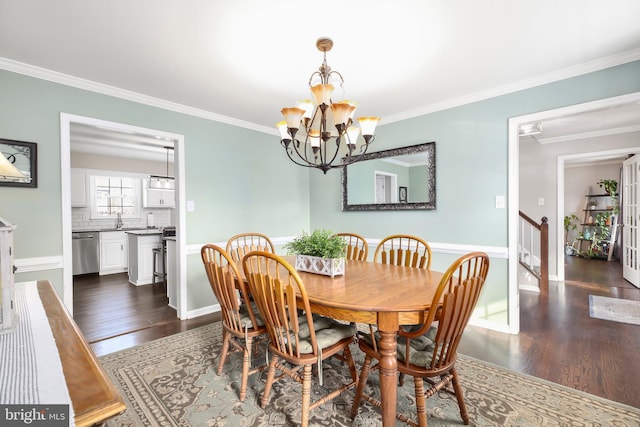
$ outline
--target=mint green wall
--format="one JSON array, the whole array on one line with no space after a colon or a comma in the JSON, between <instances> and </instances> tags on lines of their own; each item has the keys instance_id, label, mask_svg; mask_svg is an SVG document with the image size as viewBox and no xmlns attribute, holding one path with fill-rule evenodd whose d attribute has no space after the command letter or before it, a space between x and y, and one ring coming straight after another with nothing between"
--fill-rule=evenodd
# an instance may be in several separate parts
<instances>
[{"instance_id":1,"label":"mint green wall","mask_svg":"<svg viewBox=\"0 0 640 427\"><path fill-rule=\"evenodd\" d=\"M371 238L379 238L399 232L419 235L432 242L505 247L507 243L507 209L494 209L495 195L507 195L507 121L512 117L640 91L640 61L403 121L380 126L372 150L380 150L436 140L437 210L431 211L341 212L340 171L321 172L295 166L283 154L276 136L261 133L69 87L0 70L0 137L38 143L38 189L0 188L0 216L18 225L15 235L15 257L20 258L58 256L62 253L59 112L92 117L185 135L186 171L186 199L195 201L196 210L187 214L187 244L224 240L232 234L252 229L276 236L297 235L302 230L324 228L336 231L352 231ZM188 258L189 310L206 306L211 300L196 254ZM481 300L485 307L498 306L507 298L507 262L492 262L491 281ZM41 277L52 279L57 290L62 292L61 273L56 271ZM444 266L451 260L443 256L434 261L434 268ZM34 274L27 274L17 280L34 280Z\"/></svg>"},{"instance_id":2,"label":"mint green wall","mask_svg":"<svg viewBox=\"0 0 640 427\"><path fill-rule=\"evenodd\" d=\"M196 210L186 214L187 244L223 241L235 233L253 230L277 236L298 234L301 229L309 229L308 170L293 165L283 153L276 136L169 111L5 71L0 72L0 138L36 142L38 146L38 187L34 189L0 187L0 216L18 226L14 237L15 257L19 259L58 256L62 255L62 236L60 164L60 116L62 112L185 135L186 199L195 201ZM197 262L199 255L190 255L188 261L190 294L189 310L205 306L200 298L207 292L203 286L203 272ZM62 273L57 271L17 275L16 280L50 279L62 296Z\"/></svg>"},{"instance_id":3,"label":"mint green wall","mask_svg":"<svg viewBox=\"0 0 640 427\"><path fill-rule=\"evenodd\" d=\"M436 167L437 209L432 211L419 211L341 212L340 171L332 170L325 175L313 170L310 175L311 189L320 188L324 191L311 191L311 228L326 228L336 232L351 231L374 239L397 233L416 234L430 242L507 247L508 210L494 208L496 195L508 195L508 118L640 91L640 61L631 63L573 78L385 125L381 123L371 150L376 151L432 141L436 141ZM507 263L492 262L492 279L486 288L480 303L487 306L507 300Z\"/></svg>"}]
</instances>

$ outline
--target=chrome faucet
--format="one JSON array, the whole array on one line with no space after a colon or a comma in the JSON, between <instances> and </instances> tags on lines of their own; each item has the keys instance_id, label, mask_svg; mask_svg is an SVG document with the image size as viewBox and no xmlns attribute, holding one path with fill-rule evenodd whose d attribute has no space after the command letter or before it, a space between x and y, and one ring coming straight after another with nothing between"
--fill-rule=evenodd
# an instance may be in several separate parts
<instances>
[{"instance_id":1,"label":"chrome faucet","mask_svg":"<svg viewBox=\"0 0 640 427\"><path fill-rule=\"evenodd\" d=\"M122 220L121 213L118 212L117 215L116 225L116 229L121 229L123 226L124 225Z\"/></svg>"}]
</instances>

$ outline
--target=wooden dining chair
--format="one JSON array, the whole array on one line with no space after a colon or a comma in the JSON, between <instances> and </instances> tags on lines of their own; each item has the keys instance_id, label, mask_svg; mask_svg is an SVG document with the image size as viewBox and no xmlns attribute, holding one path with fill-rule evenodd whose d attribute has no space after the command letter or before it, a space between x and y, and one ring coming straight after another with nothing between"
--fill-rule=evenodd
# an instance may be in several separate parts
<instances>
[{"instance_id":1,"label":"wooden dining chair","mask_svg":"<svg viewBox=\"0 0 640 427\"><path fill-rule=\"evenodd\" d=\"M426 321L420 325L414 325L408 329L401 328L398 334L397 359L399 373L413 376L416 398L417 422L409 419L406 415L398 413L397 419L414 426L427 426L426 399L441 391L451 393L456 397L462 419L465 425L469 424L469 418L463 396L463 392L455 366L458 345L472 313L486 279L489 267L489 256L482 252L472 252L461 257L452 263L442 277L432 301L431 308L439 307L425 313ZM373 359L380 360L378 335L360 334L358 344L365 356L351 413L352 417L356 417L360 401L364 398L380 408L380 402L372 397L364 395L364 390L370 370L379 366L370 367ZM424 381L430 386L424 390Z\"/></svg>"},{"instance_id":2,"label":"wooden dining chair","mask_svg":"<svg viewBox=\"0 0 640 427\"><path fill-rule=\"evenodd\" d=\"M223 332L223 343L216 374L221 374L230 349L243 352L242 380L239 395L241 401L245 401L247 386L248 376L266 369L266 365L261 366L251 369L251 355L254 343L260 336L266 336L266 327L256 308L242 302L248 300L248 289L236 265L227 252L220 247L212 244L206 244L201 249L201 256L210 285L221 308Z\"/></svg>"},{"instance_id":3,"label":"wooden dining chair","mask_svg":"<svg viewBox=\"0 0 640 427\"><path fill-rule=\"evenodd\" d=\"M245 254L251 251L265 251L275 253L275 246L267 235L260 233L250 232L252 233L243 233L232 236L228 241L225 250L238 265L240 265Z\"/></svg>"},{"instance_id":4,"label":"wooden dining chair","mask_svg":"<svg viewBox=\"0 0 640 427\"><path fill-rule=\"evenodd\" d=\"M426 269L430 269L432 257L432 252L428 243L422 238L410 235L398 234L385 237L377 246L374 255L374 262L410 267Z\"/></svg>"},{"instance_id":5,"label":"wooden dining chair","mask_svg":"<svg viewBox=\"0 0 640 427\"><path fill-rule=\"evenodd\" d=\"M243 267L252 295L265 322L270 339L269 344L269 351L271 355L265 387L261 400L261 408L266 407L275 377L276 370L302 384L301 426L305 427L309 425L310 410L334 398L357 384L358 378L354 361L348 345L354 342L356 328L322 316L312 314L306 289L297 271L285 260L278 255L262 251L254 251L247 254L243 259ZM350 381L337 389L311 403L312 365L316 365L320 385L322 385L322 362L334 355L347 363L350 373Z\"/></svg>"},{"instance_id":6,"label":"wooden dining chair","mask_svg":"<svg viewBox=\"0 0 640 427\"><path fill-rule=\"evenodd\" d=\"M353 260L366 261L368 256L368 244L365 238L357 234L353 233L348 233L336 233L337 236L341 236L347 244L346 253L346 259Z\"/></svg>"}]
</instances>

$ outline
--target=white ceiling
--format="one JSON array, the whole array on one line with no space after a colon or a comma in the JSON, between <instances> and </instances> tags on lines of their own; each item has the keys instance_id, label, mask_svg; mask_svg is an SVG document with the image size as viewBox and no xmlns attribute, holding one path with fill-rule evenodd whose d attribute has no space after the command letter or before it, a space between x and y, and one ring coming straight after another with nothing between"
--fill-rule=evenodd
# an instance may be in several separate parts
<instances>
[{"instance_id":1,"label":"white ceiling","mask_svg":"<svg viewBox=\"0 0 640 427\"><path fill-rule=\"evenodd\" d=\"M124 97L135 96L150 103L163 100L190 112L276 134L273 125L281 119L280 109L308 96L307 84L311 73L321 65L322 55L315 47L316 38L329 35L336 45L327 55L328 64L344 76L345 97L360 102L356 115L378 115L382 124L640 59L640 1L634 0L365 0L309 2L290 0L188 0L85 1L71 0L0 0L0 67L82 86L84 82L109 91L117 88ZM544 125L544 134L537 140L560 138L569 133L597 132L595 117L585 118L591 127L584 131L585 117L576 116ZM630 110L614 111L617 128L636 126L640 120L639 105ZM612 118L599 113L599 121L610 127Z\"/></svg>"}]
</instances>

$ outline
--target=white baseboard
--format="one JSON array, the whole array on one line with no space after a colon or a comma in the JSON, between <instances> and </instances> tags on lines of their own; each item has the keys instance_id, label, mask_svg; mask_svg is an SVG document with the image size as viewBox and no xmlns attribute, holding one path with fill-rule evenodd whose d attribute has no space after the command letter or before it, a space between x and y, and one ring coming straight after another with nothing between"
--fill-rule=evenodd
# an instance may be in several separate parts
<instances>
[{"instance_id":1,"label":"white baseboard","mask_svg":"<svg viewBox=\"0 0 640 427\"><path fill-rule=\"evenodd\" d=\"M218 304L208 306L193 310L187 312L187 316L186 319L190 319L194 318L208 314L219 312L221 311L220 305Z\"/></svg>"},{"instance_id":2,"label":"white baseboard","mask_svg":"<svg viewBox=\"0 0 640 427\"><path fill-rule=\"evenodd\" d=\"M16 273L23 273L59 269L63 268L63 256L53 256L50 257L26 258L14 259L14 264L17 268Z\"/></svg>"}]
</instances>

